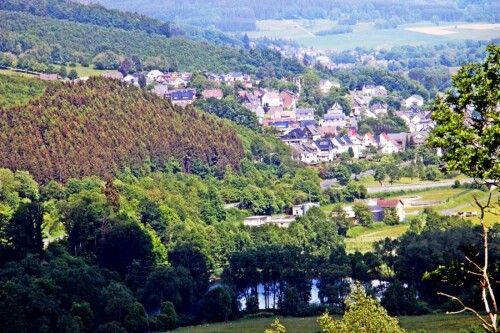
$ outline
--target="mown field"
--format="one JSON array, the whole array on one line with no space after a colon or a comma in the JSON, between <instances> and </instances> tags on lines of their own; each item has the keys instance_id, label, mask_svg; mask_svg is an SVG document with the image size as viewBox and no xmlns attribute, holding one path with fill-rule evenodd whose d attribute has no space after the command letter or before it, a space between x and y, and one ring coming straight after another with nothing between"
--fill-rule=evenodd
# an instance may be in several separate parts
<instances>
[{"instance_id":1,"label":"mown field","mask_svg":"<svg viewBox=\"0 0 500 333\"><path fill-rule=\"evenodd\" d=\"M489 193L472 189L456 188L436 188L410 194L389 196L389 198L403 198L407 197L418 196L417 201L444 201L441 204L429 207L441 213L445 213L449 214L459 211L479 211L472 201L473 199L472 194L476 193L479 200L485 201ZM409 223L404 223L394 226L389 226L380 222L375 222L370 227L356 226L352 227L348 232L345 242L347 252L352 253L356 251L364 252L373 251L373 243L386 238L397 238L406 232L409 227ZM424 206L414 207L408 205L404 208L408 219L415 217L423 211ZM500 223L500 216L492 214L486 214L484 221L488 225L492 225L495 223ZM331 204L320 207L326 214L330 213L334 205ZM478 225L479 217L467 218ZM495 198L500 194L496 193Z\"/></svg>"},{"instance_id":2,"label":"mown field","mask_svg":"<svg viewBox=\"0 0 500 333\"><path fill-rule=\"evenodd\" d=\"M469 328L472 325L477 323L477 319L469 315L451 315L440 314L433 315L406 317L399 318L400 325L409 332L424 329L429 333L456 333L465 328ZM218 323L182 328L175 330L175 332L204 333L263 333L270 325L274 320L274 318L258 318L254 319L246 319L225 323ZM288 318L278 317L280 321L286 328L286 333L320 333L320 328L315 317L301 318Z\"/></svg>"},{"instance_id":3,"label":"mown field","mask_svg":"<svg viewBox=\"0 0 500 333\"><path fill-rule=\"evenodd\" d=\"M251 37L267 37L293 40L308 47L313 47L325 49L350 50L358 46L369 48L390 48L396 45L442 44L454 40L463 40L467 39L480 40L487 40L500 37L500 24L493 25L487 24L471 24L464 22L443 22L438 26L428 21L402 25L395 29L375 29L373 22L360 22L352 27L354 32L344 34L316 36L319 31L328 30L338 26L337 22L326 20L266 20L257 22L257 31L246 32Z\"/></svg>"},{"instance_id":4,"label":"mown field","mask_svg":"<svg viewBox=\"0 0 500 333\"><path fill-rule=\"evenodd\" d=\"M348 253L352 253L356 251L364 252L373 251L373 244L378 241L388 238L396 238L402 235L409 227L409 223L400 224L395 226L389 226L380 222L376 222L370 227L356 226L350 229L347 234L348 236L345 240L346 250Z\"/></svg>"},{"instance_id":5,"label":"mown field","mask_svg":"<svg viewBox=\"0 0 500 333\"><path fill-rule=\"evenodd\" d=\"M66 66L68 73L71 69L75 69L77 72L79 77L98 76L107 71L103 70L99 70L94 68L93 65L86 67L82 66L78 64L74 67ZM10 70L4 69L0 69L0 74L7 75L16 76L20 76L32 78L36 78L39 76L37 75L29 74L27 73Z\"/></svg>"}]
</instances>

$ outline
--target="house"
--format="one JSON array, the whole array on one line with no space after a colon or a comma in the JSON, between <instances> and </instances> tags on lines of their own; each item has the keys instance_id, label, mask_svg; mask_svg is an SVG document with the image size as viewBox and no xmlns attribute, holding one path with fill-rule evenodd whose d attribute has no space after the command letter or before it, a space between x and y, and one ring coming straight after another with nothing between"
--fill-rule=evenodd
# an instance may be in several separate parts
<instances>
[{"instance_id":1,"label":"house","mask_svg":"<svg viewBox=\"0 0 500 333\"><path fill-rule=\"evenodd\" d=\"M299 123L301 128L303 128L307 126L316 126L316 121L314 120L301 120ZM321 134L321 128L318 128L318 129L320 132Z\"/></svg>"},{"instance_id":2,"label":"house","mask_svg":"<svg viewBox=\"0 0 500 333\"><path fill-rule=\"evenodd\" d=\"M53 81L58 80L58 75L56 74L39 74L39 79L43 81Z\"/></svg>"},{"instance_id":3,"label":"house","mask_svg":"<svg viewBox=\"0 0 500 333\"><path fill-rule=\"evenodd\" d=\"M223 98L223 93L221 89L213 89L209 90L205 90L202 92L202 96L206 99L212 98L220 100Z\"/></svg>"},{"instance_id":4,"label":"house","mask_svg":"<svg viewBox=\"0 0 500 333\"><path fill-rule=\"evenodd\" d=\"M340 88L340 84L337 82L332 82L328 80L321 80L319 84L320 89L324 94L328 94L333 87Z\"/></svg>"},{"instance_id":5,"label":"house","mask_svg":"<svg viewBox=\"0 0 500 333\"><path fill-rule=\"evenodd\" d=\"M141 74L135 73L133 74L129 74L122 79L122 81L126 83L136 85L134 86L139 86L139 78Z\"/></svg>"},{"instance_id":6,"label":"house","mask_svg":"<svg viewBox=\"0 0 500 333\"><path fill-rule=\"evenodd\" d=\"M282 103L278 92L272 91L268 92L266 92L262 95L261 100L261 105L271 107L276 106L282 106Z\"/></svg>"},{"instance_id":7,"label":"house","mask_svg":"<svg viewBox=\"0 0 500 333\"><path fill-rule=\"evenodd\" d=\"M377 142L378 147L382 154L383 153L396 153L400 151L401 147L395 142L391 139L389 137L386 133L380 133L382 134L376 136L375 138Z\"/></svg>"},{"instance_id":8,"label":"house","mask_svg":"<svg viewBox=\"0 0 500 333\"><path fill-rule=\"evenodd\" d=\"M302 216L306 215L310 208L311 209L313 207L320 207L320 203L318 202L307 202L309 203L305 203L297 205L293 205L292 208L292 214L290 215L297 216Z\"/></svg>"},{"instance_id":9,"label":"house","mask_svg":"<svg viewBox=\"0 0 500 333\"><path fill-rule=\"evenodd\" d=\"M233 72L226 75L226 82L234 82L238 81L243 82L243 73L241 72Z\"/></svg>"},{"instance_id":10,"label":"house","mask_svg":"<svg viewBox=\"0 0 500 333\"><path fill-rule=\"evenodd\" d=\"M253 112L256 116L258 120L259 124L261 124L263 123L264 115L265 115L264 108L258 103L245 103L244 106L249 110Z\"/></svg>"},{"instance_id":11,"label":"house","mask_svg":"<svg viewBox=\"0 0 500 333\"><path fill-rule=\"evenodd\" d=\"M332 142L332 140L328 139L322 139L318 140L315 140L314 143L319 150L320 150L320 154L319 157L320 161L331 162L333 161L337 148Z\"/></svg>"},{"instance_id":12,"label":"house","mask_svg":"<svg viewBox=\"0 0 500 333\"><path fill-rule=\"evenodd\" d=\"M405 100L405 107L408 108L422 106L424 103L424 99L422 96L418 95L413 95L411 96Z\"/></svg>"},{"instance_id":13,"label":"house","mask_svg":"<svg viewBox=\"0 0 500 333\"><path fill-rule=\"evenodd\" d=\"M106 78L111 79L121 80L123 79L123 75L122 73L117 71L118 72L106 72L101 74L101 76Z\"/></svg>"},{"instance_id":14,"label":"house","mask_svg":"<svg viewBox=\"0 0 500 333\"><path fill-rule=\"evenodd\" d=\"M281 115L283 111L283 107L280 105L276 106L264 106L264 109L265 113L264 117L270 119L281 119Z\"/></svg>"},{"instance_id":15,"label":"house","mask_svg":"<svg viewBox=\"0 0 500 333\"><path fill-rule=\"evenodd\" d=\"M337 135L337 131L335 126L322 126L318 128L322 137L333 137Z\"/></svg>"},{"instance_id":16,"label":"house","mask_svg":"<svg viewBox=\"0 0 500 333\"><path fill-rule=\"evenodd\" d=\"M155 81L160 77L164 75L165 74L158 70L151 70L146 76L149 80L154 81Z\"/></svg>"},{"instance_id":17,"label":"house","mask_svg":"<svg viewBox=\"0 0 500 333\"><path fill-rule=\"evenodd\" d=\"M283 215L281 216L272 217L270 216L252 216L244 218L244 225L250 227L258 227L264 225L275 225L279 227L287 227L295 220L295 216L289 216Z\"/></svg>"},{"instance_id":18,"label":"house","mask_svg":"<svg viewBox=\"0 0 500 333\"><path fill-rule=\"evenodd\" d=\"M257 104L261 105L261 101L259 96L254 93L249 93L245 95L245 102L248 103L253 104Z\"/></svg>"},{"instance_id":19,"label":"house","mask_svg":"<svg viewBox=\"0 0 500 333\"><path fill-rule=\"evenodd\" d=\"M408 133L402 132L398 132L400 133L388 133L387 135L392 141L396 143L404 150L406 147L406 143L409 139L409 137Z\"/></svg>"},{"instance_id":20,"label":"house","mask_svg":"<svg viewBox=\"0 0 500 333\"><path fill-rule=\"evenodd\" d=\"M327 112L324 116L323 126L332 126L345 127L346 125L346 116L343 111L341 106L336 102Z\"/></svg>"},{"instance_id":21,"label":"house","mask_svg":"<svg viewBox=\"0 0 500 333\"><path fill-rule=\"evenodd\" d=\"M369 132L362 137L362 145L364 148L368 148L370 146L377 147L377 143L375 139L371 133Z\"/></svg>"},{"instance_id":22,"label":"house","mask_svg":"<svg viewBox=\"0 0 500 333\"><path fill-rule=\"evenodd\" d=\"M394 209L399 219L400 222L405 221L405 217L404 204L401 200L397 199L388 199L380 198L376 200L376 205L384 209L384 214L387 209Z\"/></svg>"},{"instance_id":23,"label":"house","mask_svg":"<svg viewBox=\"0 0 500 333\"><path fill-rule=\"evenodd\" d=\"M398 111L394 113L396 114L395 115L400 118L404 120L407 126L410 126L411 121L410 116L407 112L403 111Z\"/></svg>"},{"instance_id":24,"label":"house","mask_svg":"<svg viewBox=\"0 0 500 333\"><path fill-rule=\"evenodd\" d=\"M283 90L279 95L280 98L284 109L294 110L296 109L297 97L295 94L286 90Z\"/></svg>"},{"instance_id":25,"label":"house","mask_svg":"<svg viewBox=\"0 0 500 333\"><path fill-rule=\"evenodd\" d=\"M376 115L385 114L387 113L388 106L387 104L375 103L370 107L370 111Z\"/></svg>"},{"instance_id":26,"label":"house","mask_svg":"<svg viewBox=\"0 0 500 333\"><path fill-rule=\"evenodd\" d=\"M416 131L418 132L413 132L409 134L410 136L413 140L414 144L419 146L425 144L426 141L428 136L429 136L429 132L425 131Z\"/></svg>"},{"instance_id":27,"label":"house","mask_svg":"<svg viewBox=\"0 0 500 333\"><path fill-rule=\"evenodd\" d=\"M196 98L196 90L194 89L182 89L178 90L172 90L167 93L166 97L171 101L173 105L180 105L183 107L192 103Z\"/></svg>"},{"instance_id":28,"label":"house","mask_svg":"<svg viewBox=\"0 0 500 333\"><path fill-rule=\"evenodd\" d=\"M306 126L305 126L303 130L304 136L313 141L321 138L321 134L317 128L316 126L308 125Z\"/></svg>"},{"instance_id":29,"label":"house","mask_svg":"<svg viewBox=\"0 0 500 333\"><path fill-rule=\"evenodd\" d=\"M362 95L365 96L370 97L374 96L376 91L376 87L374 85L368 84L364 84L362 87Z\"/></svg>"},{"instance_id":30,"label":"house","mask_svg":"<svg viewBox=\"0 0 500 333\"><path fill-rule=\"evenodd\" d=\"M245 217L243 222L245 226L254 227L263 225L267 223L271 220L271 216L251 216L249 217Z\"/></svg>"},{"instance_id":31,"label":"house","mask_svg":"<svg viewBox=\"0 0 500 333\"><path fill-rule=\"evenodd\" d=\"M169 89L167 85L165 84L159 84L155 86L154 87L151 91L153 93L163 98L166 98L169 91Z\"/></svg>"},{"instance_id":32,"label":"house","mask_svg":"<svg viewBox=\"0 0 500 333\"><path fill-rule=\"evenodd\" d=\"M314 120L314 109L312 108L300 108L296 109L296 119L297 121L308 120Z\"/></svg>"},{"instance_id":33,"label":"house","mask_svg":"<svg viewBox=\"0 0 500 333\"><path fill-rule=\"evenodd\" d=\"M337 136L333 138L332 139L333 144L337 147L337 153L340 154L344 153L349 151L349 148L351 148L354 154L353 158L359 158L360 152L360 151L362 147L360 144L354 144L347 135L343 135L345 136Z\"/></svg>"},{"instance_id":34,"label":"house","mask_svg":"<svg viewBox=\"0 0 500 333\"><path fill-rule=\"evenodd\" d=\"M375 87L374 95L380 97L387 97L387 91L385 87L381 85Z\"/></svg>"},{"instance_id":35,"label":"house","mask_svg":"<svg viewBox=\"0 0 500 333\"><path fill-rule=\"evenodd\" d=\"M320 152L318 148L315 145L307 143L303 143L299 145L294 145L291 147L295 149L295 153L292 157L295 159L307 164L316 164L319 162L319 158Z\"/></svg>"},{"instance_id":36,"label":"house","mask_svg":"<svg viewBox=\"0 0 500 333\"><path fill-rule=\"evenodd\" d=\"M302 128L296 128L291 130L291 131L280 137L280 140L288 144L292 145L299 145L308 141L308 139L304 134L304 132Z\"/></svg>"},{"instance_id":37,"label":"house","mask_svg":"<svg viewBox=\"0 0 500 333\"><path fill-rule=\"evenodd\" d=\"M268 119L264 119L263 124L263 126L271 126L278 130L282 131L283 132L287 132L292 126L292 122L288 121L276 121Z\"/></svg>"}]
</instances>

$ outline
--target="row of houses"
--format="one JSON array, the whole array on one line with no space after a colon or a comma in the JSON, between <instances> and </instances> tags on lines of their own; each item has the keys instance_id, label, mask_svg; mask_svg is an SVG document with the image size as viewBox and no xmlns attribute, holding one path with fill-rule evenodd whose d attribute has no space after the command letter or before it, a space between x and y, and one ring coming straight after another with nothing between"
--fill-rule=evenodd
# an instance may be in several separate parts
<instances>
[{"instance_id":1,"label":"row of houses","mask_svg":"<svg viewBox=\"0 0 500 333\"><path fill-rule=\"evenodd\" d=\"M295 205L287 210L287 214L276 216L262 215L252 216L244 218L244 225L250 227L258 227L266 225L274 225L280 227L287 228L290 224L296 220L297 216L303 216L313 207L319 207L319 203L308 202L300 205ZM379 222L383 221L385 216L388 212L390 210L394 211L400 222L406 221L403 201L399 199L389 199L379 198L367 200L365 202L369 208L374 222ZM345 206L344 211L347 217L352 219L357 224L357 218L352 206Z\"/></svg>"},{"instance_id":2,"label":"row of houses","mask_svg":"<svg viewBox=\"0 0 500 333\"><path fill-rule=\"evenodd\" d=\"M323 162L330 162L335 161L336 157L344 153L349 153L354 158L366 157L366 152L368 148L373 147L383 154L397 153L405 149L406 143L411 141L417 145L422 145L428 136L428 132L400 133L383 133L374 136L370 133L360 136L353 131L346 135L330 137L324 137L319 129L313 125L308 125L302 128L295 128L280 137L281 140L292 147L294 151L293 158L307 164L315 164Z\"/></svg>"}]
</instances>

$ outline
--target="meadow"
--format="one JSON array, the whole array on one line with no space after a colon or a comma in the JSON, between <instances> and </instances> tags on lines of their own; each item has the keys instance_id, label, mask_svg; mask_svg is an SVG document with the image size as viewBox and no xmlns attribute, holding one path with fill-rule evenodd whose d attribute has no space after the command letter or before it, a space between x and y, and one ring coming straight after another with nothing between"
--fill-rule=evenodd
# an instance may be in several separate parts
<instances>
[{"instance_id":1,"label":"meadow","mask_svg":"<svg viewBox=\"0 0 500 333\"><path fill-rule=\"evenodd\" d=\"M457 315L435 314L434 315L416 316L407 316L399 318L400 325L409 332L425 329L427 333L457 333L462 329L466 329L477 323L477 319L470 315ZM274 320L274 318L257 318L253 319L245 319L224 323L218 323L187 327L175 330L175 332L204 333L263 333L270 325ZM320 333L320 328L315 317L300 318L282 317L278 317L280 321L286 328L286 333ZM334 318L339 319L339 317Z\"/></svg>"},{"instance_id":2,"label":"meadow","mask_svg":"<svg viewBox=\"0 0 500 333\"><path fill-rule=\"evenodd\" d=\"M373 22L360 22L351 28L354 30L350 33L331 35L315 36L318 32L338 27L337 21L323 20L266 20L257 22L257 31L247 31L248 36L252 38L265 37L292 40L305 46L324 49L349 50L358 47L381 49L382 48L390 48L396 45L408 45L441 44L451 41L471 39L476 40L488 40L500 37L500 24L472 24L464 22L443 22L439 25L426 21L401 25L394 29L376 29Z\"/></svg>"}]
</instances>

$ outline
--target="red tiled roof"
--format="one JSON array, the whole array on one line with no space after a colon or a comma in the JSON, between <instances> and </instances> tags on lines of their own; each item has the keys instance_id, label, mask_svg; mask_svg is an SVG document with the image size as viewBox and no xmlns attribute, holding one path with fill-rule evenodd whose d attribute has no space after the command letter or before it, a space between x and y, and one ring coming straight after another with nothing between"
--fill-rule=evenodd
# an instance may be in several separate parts
<instances>
[{"instance_id":1,"label":"red tiled roof","mask_svg":"<svg viewBox=\"0 0 500 333\"><path fill-rule=\"evenodd\" d=\"M223 97L223 93L221 89L215 89L211 90L204 90L202 94L205 98L221 98Z\"/></svg>"},{"instance_id":2,"label":"red tiled roof","mask_svg":"<svg viewBox=\"0 0 500 333\"><path fill-rule=\"evenodd\" d=\"M377 206L384 208L393 208L397 207L400 202L400 200L398 199L388 199L381 198L377 199Z\"/></svg>"}]
</instances>

